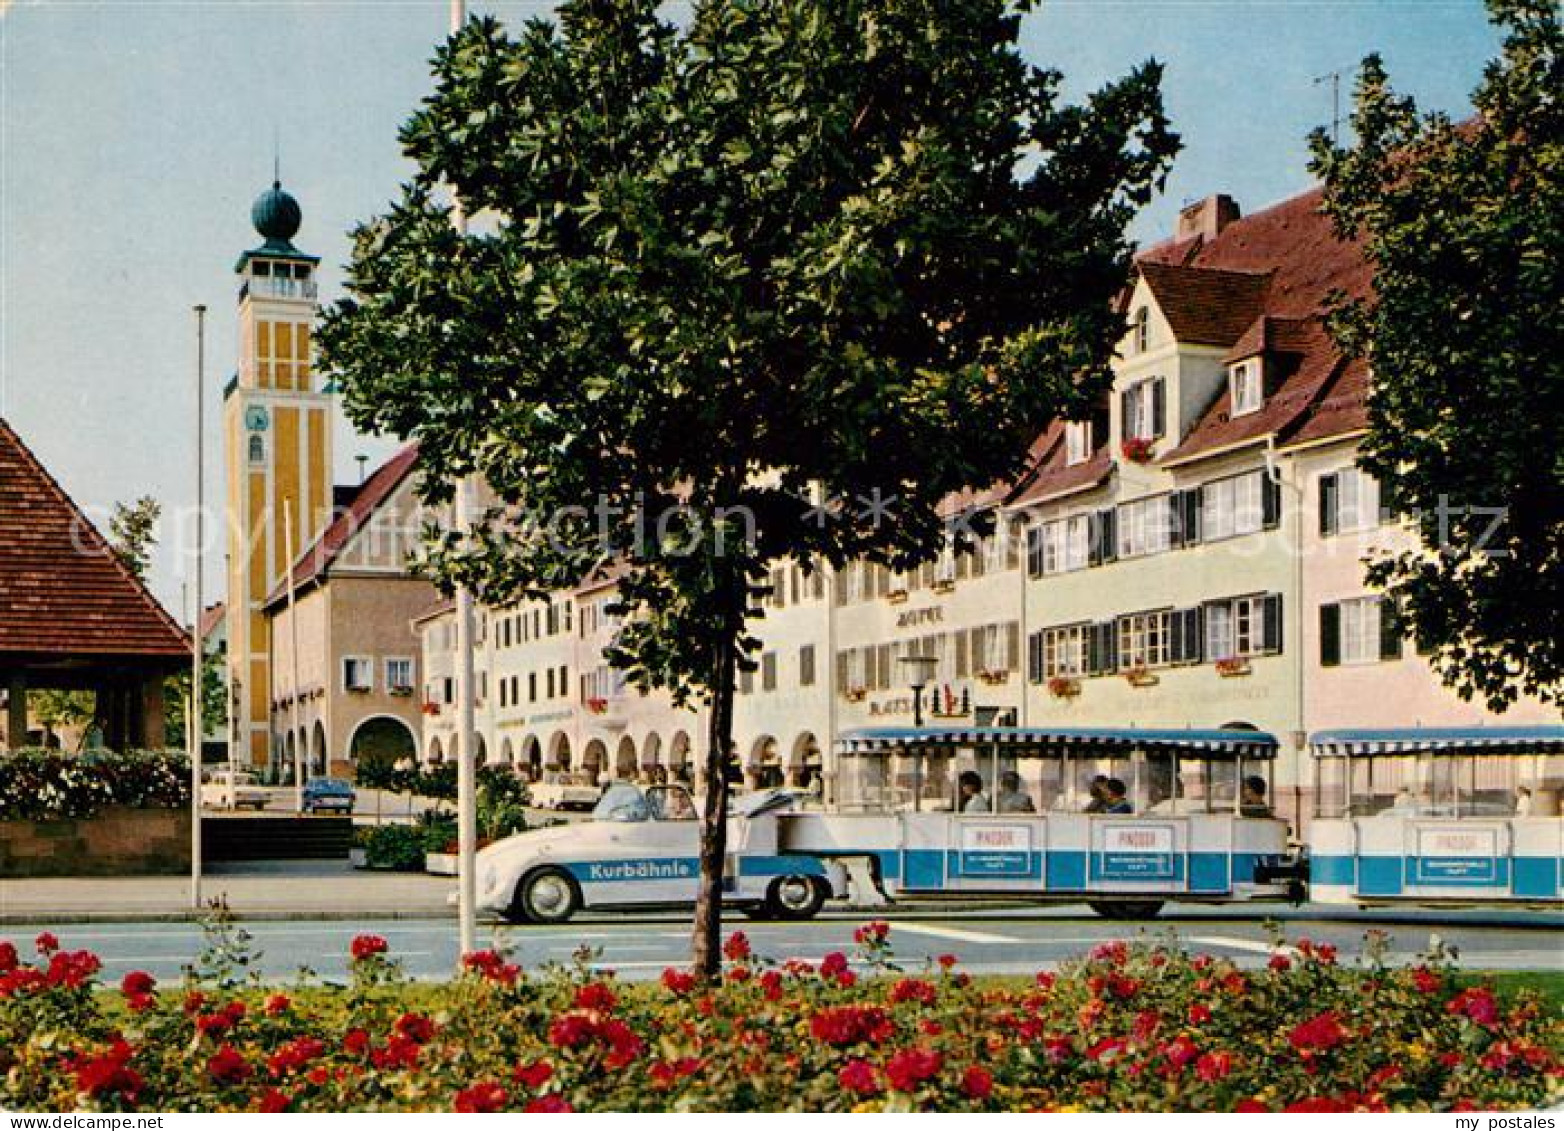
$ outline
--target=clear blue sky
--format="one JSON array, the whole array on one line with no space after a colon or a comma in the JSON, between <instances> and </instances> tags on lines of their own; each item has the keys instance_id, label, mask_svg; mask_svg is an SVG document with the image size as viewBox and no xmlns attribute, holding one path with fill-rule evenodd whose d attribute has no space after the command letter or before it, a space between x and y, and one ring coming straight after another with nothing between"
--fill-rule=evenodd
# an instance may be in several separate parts
<instances>
[{"instance_id":1,"label":"clear blue sky","mask_svg":"<svg viewBox=\"0 0 1564 1131\"><path fill-rule=\"evenodd\" d=\"M350 225L382 208L407 172L396 145L397 128L427 89L427 57L447 25L445 0L337 0L333 2L0 2L0 414L7 418L81 504L101 515L116 501L150 493L174 510L193 503L193 303L208 304L209 435L215 442L219 393L235 357L233 261L257 240L248 222L249 202L270 181L274 130L282 139L283 178L305 210L299 246L322 257L323 299L337 296ZM1475 0L1055 0L1027 19L1024 47L1030 60L1064 70L1073 97L1151 55L1167 63L1166 101L1186 144L1166 194L1142 216L1135 233L1148 241L1166 232L1181 201L1226 190L1249 211L1307 187L1304 136L1331 116L1329 87L1311 81L1325 72L1344 69L1344 103L1357 60L1373 49L1384 54L1397 84L1425 106L1460 114L1498 40ZM355 453L384 456L392 444L357 438L341 423L336 448L338 481L356 481ZM177 610L183 569L167 543L153 566L155 591ZM511 22L548 11L539 3L473 3ZM214 442L208 460L208 498L219 498L220 468ZM221 553L208 558L207 578L222 577Z\"/></svg>"}]
</instances>

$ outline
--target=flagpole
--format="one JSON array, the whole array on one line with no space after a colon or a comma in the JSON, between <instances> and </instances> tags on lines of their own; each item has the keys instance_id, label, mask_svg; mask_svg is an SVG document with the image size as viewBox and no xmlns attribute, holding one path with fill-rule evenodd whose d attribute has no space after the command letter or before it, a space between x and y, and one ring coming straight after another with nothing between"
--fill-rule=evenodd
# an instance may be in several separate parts
<instances>
[{"instance_id":1,"label":"flagpole","mask_svg":"<svg viewBox=\"0 0 1564 1131\"><path fill-rule=\"evenodd\" d=\"M285 579L288 586L287 606L289 617L292 693L292 730L295 743L294 773L295 779L295 811L302 816L304 809L305 759L305 740L301 730L301 694L299 678L299 645L295 566L294 523L292 499L284 497L284 533L286 568Z\"/></svg>"},{"instance_id":2,"label":"flagpole","mask_svg":"<svg viewBox=\"0 0 1564 1131\"><path fill-rule=\"evenodd\" d=\"M474 606L472 589L464 584L456 590L459 704L457 749L458 901L459 938L458 959L476 949L476 736L475 713ZM464 477L455 485L454 516L457 529L464 534L470 520L469 507L470 478ZM450 0L450 34L458 34L466 20L466 0ZM465 234L467 225L462 203L452 189L452 223L458 234Z\"/></svg>"},{"instance_id":3,"label":"flagpole","mask_svg":"<svg viewBox=\"0 0 1564 1131\"><path fill-rule=\"evenodd\" d=\"M204 646L201 629L203 605L204 501L204 333L206 306L197 304L193 309L196 317L196 427L195 460L196 498L194 558L193 567L192 662L190 705L187 709L187 729L192 793L190 903L194 910L202 906L202 834L201 811L202 747L202 685Z\"/></svg>"}]
</instances>

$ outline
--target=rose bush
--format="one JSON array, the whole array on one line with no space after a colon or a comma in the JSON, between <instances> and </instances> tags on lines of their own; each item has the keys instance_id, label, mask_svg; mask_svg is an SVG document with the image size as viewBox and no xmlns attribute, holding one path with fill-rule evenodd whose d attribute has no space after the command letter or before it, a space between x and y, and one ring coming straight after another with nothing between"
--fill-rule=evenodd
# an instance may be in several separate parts
<instances>
[{"instance_id":1,"label":"rose bush","mask_svg":"<svg viewBox=\"0 0 1564 1131\"><path fill-rule=\"evenodd\" d=\"M137 808L184 808L190 804L189 762L182 754L146 751L115 752L93 751L79 755L67 755L54 750L24 749L0 760L0 819L41 821L90 817L105 806L119 805Z\"/></svg>"},{"instance_id":2,"label":"rose bush","mask_svg":"<svg viewBox=\"0 0 1564 1131\"><path fill-rule=\"evenodd\" d=\"M776 964L759 956L741 934L729 937L722 982L708 985L677 969L648 984L624 984L586 963L527 974L498 949L467 955L460 977L439 986L409 983L383 938L366 934L352 942L349 986L301 983L285 992L235 972L233 936L216 941L223 960L198 962L181 982L162 986L141 970L124 975L116 988L100 985L98 959L47 936L29 947L0 941L0 1108L29 1110L472 1111L667 1110L1094 1110L1333 1111L1512 1109L1550 1104L1564 1096L1560 1022L1531 990L1505 995L1461 977L1441 953L1414 967L1389 968L1373 944L1356 963L1341 963L1332 949L1298 940L1259 971L1155 941L1105 943L1083 958L1028 980L970 978L946 955L915 974L893 968L889 928L873 923L858 933L858 954Z\"/></svg>"}]
</instances>

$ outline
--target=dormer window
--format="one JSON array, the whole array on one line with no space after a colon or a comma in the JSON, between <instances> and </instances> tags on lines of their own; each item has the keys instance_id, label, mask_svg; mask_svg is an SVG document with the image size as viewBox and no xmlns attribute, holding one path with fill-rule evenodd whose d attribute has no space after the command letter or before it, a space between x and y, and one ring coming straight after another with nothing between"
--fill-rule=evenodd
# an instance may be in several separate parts
<instances>
[{"instance_id":1,"label":"dormer window","mask_svg":"<svg viewBox=\"0 0 1564 1131\"><path fill-rule=\"evenodd\" d=\"M1135 311L1131 320L1131 353L1140 354L1147 351L1149 344L1149 309L1143 305Z\"/></svg>"},{"instance_id":2,"label":"dormer window","mask_svg":"<svg viewBox=\"0 0 1564 1131\"><path fill-rule=\"evenodd\" d=\"M1237 417L1258 411L1263 405L1263 391L1259 359L1251 359L1232 365L1229 369L1230 397L1230 416Z\"/></svg>"},{"instance_id":3,"label":"dormer window","mask_svg":"<svg viewBox=\"0 0 1564 1131\"><path fill-rule=\"evenodd\" d=\"M1067 422L1065 435L1066 465L1073 466L1085 462L1090 456L1092 449L1092 427L1089 421Z\"/></svg>"},{"instance_id":4,"label":"dormer window","mask_svg":"<svg viewBox=\"0 0 1564 1131\"><path fill-rule=\"evenodd\" d=\"M1151 440L1162 436L1166 429L1166 400L1164 380L1160 377L1141 380L1121 392L1121 432L1124 440Z\"/></svg>"}]
</instances>

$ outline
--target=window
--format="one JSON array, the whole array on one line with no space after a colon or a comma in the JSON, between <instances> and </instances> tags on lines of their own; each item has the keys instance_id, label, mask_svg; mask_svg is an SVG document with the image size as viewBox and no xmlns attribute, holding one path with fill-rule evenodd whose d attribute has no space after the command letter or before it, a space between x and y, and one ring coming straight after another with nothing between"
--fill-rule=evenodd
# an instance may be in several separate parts
<instances>
[{"instance_id":1,"label":"window","mask_svg":"<svg viewBox=\"0 0 1564 1131\"><path fill-rule=\"evenodd\" d=\"M1205 657L1213 661L1242 658L1281 651L1281 596L1277 594L1264 594L1208 603L1205 607Z\"/></svg>"},{"instance_id":2,"label":"window","mask_svg":"<svg viewBox=\"0 0 1564 1131\"><path fill-rule=\"evenodd\" d=\"M1368 596L1320 606L1321 665L1326 667L1399 659L1402 653L1402 634L1400 622L1394 606L1378 596Z\"/></svg>"},{"instance_id":3,"label":"window","mask_svg":"<svg viewBox=\"0 0 1564 1131\"><path fill-rule=\"evenodd\" d=\"M569 684L569 672L568 665L561 665L558 670L558 694L562 697L566 695Z\"/></svg>"},{"instance_id":4,"label":"window","mask_svg":"<svg viewBox=\"0 0 1564 1131\"><path fill-rule=\"evenodd\" d=\"M776 652L767 652L761 656L761 690L768 692L775 691L777 687L778 659Z\"/></svg>"},{"instance_id":5,"label":"window","mask_svg":"<svg viewBox=\"0 0 1564 1131\"><path fill-rule=\"evenodd\" d=\"M755 684L754 676L755 674L753 668L745 668L738 673L738 693L742 695L749 695L753 693Z\"/></svg>"},{"instance_id":6,"label":"window","mask_svg":"<svg viewBox=\"0 0 1564 1131\"><path fill-rule=\"evenodd\" d=\"M1208 541L1226 538L1258 531L1264 525L1263 470L1205 483L1202 494L1201 536Z\"/></svg>"},{"instance_id":7,"label":"window","mask_svg":"<svg viewBox=\"0 0 1564 1131\"><path fill-rule=\"evenodd\" d=\"M1263 387L1261 362L1256 358L1233 365L1229 371L1230 399L1230 416L1237 417L1258 411L1263 405Z\"/></svg>"},{"instance_id":8,"label":"window","mask_svg":"<svg viewBox=\"0 0 1564 1131\"><path fill-rule=\"evenodd\" d=\"M1117 557L1128 558L1163 552L1171 547L1171 513L1166 496L1159 495L1120 505L1117 509Z\"/></svg>"},{"instance_id":9,"label":"window","mask_svg":"<svg viewBox=\"0 0 1564 1131\"><path fill-rule=\"evenodd\" d=\"M1053 574L1083 569L1088 565L1091 532L1089 517L1084 514L1047 522L1037 530L1039 558L1034 556L1034 574Z\"/></svg>"},{"instance_id":10,"label":"window","mask_svg":"<svg viewBox=\"0 0 1564 1131\"><path fill-rule=\"evenodd\" d=\"M1138 438L1150 440L1162 436L1166 430L1166 400L1164 379L1159 377L1140 381L1121 392L1121 432L1124 439Z\"/></svg>"},{"instance_id":11,"label":"window","mask_svg":"<svg viewBox=\"0 0 1564 1131\"><path fill-rule=\"evenodd\" d=\"M1160 666L1169 663L1169 610L1140 613L1120 617L1117 622L1118 638L1117 660L1119 670Z\"/></svg>"},{"instance_id":12,"label":"window","mask_svg":"<svg viewBox=\"0 0 1564 1131\"><path fill-rule=\"evenodd\" d=\"M1373 528L1382 521L1379 484L1370 476L1355 468L1347 468L1340 471L1323 475L1319 479L1320 507L1319 531L1322 536L1360 531Z\"/></svg>"},{"instance_id":13,"label":"window","mask_svg":"<svg viewBox=\"0 0 1564 1131\"><path fill-rule=\"evenodd\" d=\"M545 673L546 677L546 698L552 698L556 695L555 684L555 672L553 668L548 668Z\"/></svg>"},{"instance_id":14,"label":"window","mask_svg":"<svg viewBox=\"0 0 1564 1131\"><path fill-rule=\"evenodd\" d=\"M799 683L801 687L812 687L815 682L815 645L803 645L799 651Z\"/></svg>"},{"instance_id":15,"label":"window","mask_svg":"<svg viewBox=\"0 0 1564 1131\"><path fill-rule=\"evenodd\" d=\"M248 458L250 463L265 463L265 450L263 438L258 435L250 435L248 442Z\"/></svg>"},{"instance_id":16,"label":"window","mask_svg":"<svg viewBox=\"0 0 1564 1131\"><path fill-rule=\"evenodd\" d=\"M414 686L413 662L411 658L395 657L386 659L386 687L393 692L409 692Z\"/></svg>"},{"instance_id":17,"label":"window","mask_svg":"<svg viewBox=\"0 0 1564 1131\"><path fill-rule=\"evenodd\" d=\"M971 670L975 673L999 673L1014 670L1017 664L1019 645L1019 626L1018 621L981 626L970 630L970 644Z\"/></svg>"},{"instance_id":18,"label":"window","mask_svg":"<svg viewBox=\"0 0 1564 1131\"><path fill-rule=\"evenodd\" d=\"M1139 354L1147 351L1149 344L1149 311L1147 307L1141 306L1134 313L1131 320L1130 341L1130 349L1132 354Z\"/></svg>"},{"instance_id":19,"label":"window","mask_svg":"<svg viewBox=\"0 0 1564 1131\"><path fill-rule=\"evenodd\" d=\"M538 685L537 674L535 671L528 674L528 702L536 702L538 697Z\"/></svg>"},{"instance_id":20,"label":"window","mask_svg":"<svg viewBox=\"0 0 1564 1131\"><path fill-rule=\"evenodd\" d=\"M1090 421L1073 421L1066 424L1065 441L1067 466L1073 466L1085 462L1090 456L1092 449L1092 426Z\"/></svg>"},{"instance_id":21,"label":"window","mask_svg":"<svg viewBox=\"0 0 1564 1131\"><path fill-rule=\"evenodd\" d=\"M1046 679L1084 675L1086 668L1087 639L1090 626L1085 623L1045 629L1043 633L1042 678Z\"/></svg>"},{"instance_id":22,"label":"window","mask_svg":"<svg viewBox=\"0 0 1564 1131\"><path fill-rule=\"evenodd\" d=\"M342 662L343 666L343 686L346 691L371 691L374 684L373 675L374 669L372 660L367 657L344 657Z\"/></svg>"}]
</instances>

